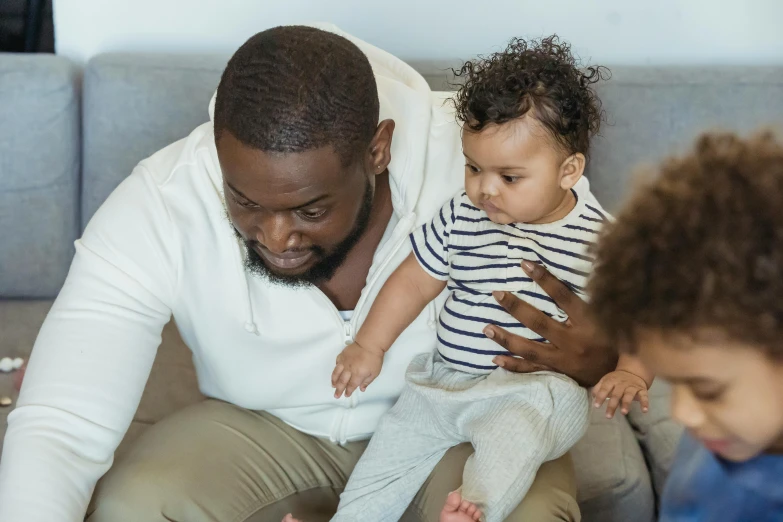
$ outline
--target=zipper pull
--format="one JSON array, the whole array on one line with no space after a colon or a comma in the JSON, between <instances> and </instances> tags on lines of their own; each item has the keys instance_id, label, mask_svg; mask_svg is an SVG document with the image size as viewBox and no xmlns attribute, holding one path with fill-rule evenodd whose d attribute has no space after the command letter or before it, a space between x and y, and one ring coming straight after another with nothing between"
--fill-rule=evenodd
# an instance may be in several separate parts
<instances>
[{"instance_id":1,"label":"zipper pull","mask_svg":"<svg viewBox=\"0 0 783 522\"><path fill-rule=\"evenodd\" d=\"M353 343L352 330L350 321L345 321L344 324L344 342L345 346L347 346Z\"/></svg>"}]
</instances>

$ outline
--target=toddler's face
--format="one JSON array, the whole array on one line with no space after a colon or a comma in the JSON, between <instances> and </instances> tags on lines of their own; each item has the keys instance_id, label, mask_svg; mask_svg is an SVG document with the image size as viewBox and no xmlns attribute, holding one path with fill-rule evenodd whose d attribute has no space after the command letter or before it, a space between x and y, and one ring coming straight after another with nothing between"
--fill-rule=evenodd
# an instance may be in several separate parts
<instances>
[{"instance_id":1,"label":"toddler's face","mask_svg":"<svg viewBox=\"0 0 783 522\"><path fill-rule=\"evenodd\" d=\"M783 361L774 361L758 350L727 339L718 332L702 332L697 338L679 334L664 335L659 332L644 332L639 339L639 355L643 363L658 376L672 383L672 416L683 425L710 450L731 461L745 461L765 451L783 452Z\"/></svg>"},{"instance_id":2,"label":"toddler's face","mask_svg":"<svg viewBox=\"0 0 783 522\"><path fill-rule=\"evenodd\" d=\"M569 160L564 161L562 152L555 147L552 139L535 119L526 116L502 125L491 125L479 132L463 130L462 145L466 162L465 171L465 186L467 195L475 206L485 211L493 222L507 225L514 222L529 223L548 223L565 217L570 209L566 207L570 197L568 190L577 182L582 170L576 176L570 175Z\"/></svg>"}]
</instances>

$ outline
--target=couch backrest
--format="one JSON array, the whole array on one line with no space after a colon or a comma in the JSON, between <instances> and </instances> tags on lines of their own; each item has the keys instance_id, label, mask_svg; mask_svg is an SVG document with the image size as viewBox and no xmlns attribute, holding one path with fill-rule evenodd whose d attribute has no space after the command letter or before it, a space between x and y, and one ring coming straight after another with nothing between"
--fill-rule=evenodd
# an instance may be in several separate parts
<instances>
[{"instance_id":1,"label":"couch backrest","mask_svg":"<svg viewBox=\"0 0 783 522\"><path fill-rule=\"evenodd\" d=\"M588 171L595 193L608 209L615 210L630 187L635 165L654 162L674 152L684 151L702 130L718 128L747 132L763 126L783 128L783 68L752 68L612 67L612 78L597 87L608 119L594 145ZM185 136L197 125L207 120L207 103L218 82L227 57L186 57L130 55L104 55L91 61L85 75L84 130L84 171L82 221L86 223L100 204L139 160L171 142ZM423 63L417 64L433 88L443 88L447 73Z\"/></svg>"},{"instance_id":2,"label":"couch backrest","mask_svg":"<svg viewBox=\"0 0 783 522\"><path fill-rule=\"evenodd\" d=\"M0 298L23 297L50 297L57 294L67 273L73 254L73 243L80 231L78 202L80 161L80 113L78 71L67 60L51 55L28 55L0 53Z\"/></svg>"},{"instance_id":3,"label":"couch backrest","mask_svg":"<svg viewBox=\"0 0 783 522\"><path fill-rule=\"evenodd\" d=\"M207 106L228 57L224 56L114 55L96 56L84 71L82 126L82 178L79 184L78 91L75 72L66 62L52 56L23 65L3 54L0 63L0 135L0 297L41 297L55 295L65 276L72 254L72 241L108 195L139 161L170 143L186 136L191 130L208 119ZM783 68L715 67L706 68L614 67L611 79L598 86L608 121L594 144L588 172L596 194L607 208L615 211L630 187L634 167L641 162L654 162L669 154L687 149L696 135L705 129L720 128L745 132L761 127L783 128ZM433 88L443 88L447 74L442 67L418 63Z\"/></svg>"}]
</instances>

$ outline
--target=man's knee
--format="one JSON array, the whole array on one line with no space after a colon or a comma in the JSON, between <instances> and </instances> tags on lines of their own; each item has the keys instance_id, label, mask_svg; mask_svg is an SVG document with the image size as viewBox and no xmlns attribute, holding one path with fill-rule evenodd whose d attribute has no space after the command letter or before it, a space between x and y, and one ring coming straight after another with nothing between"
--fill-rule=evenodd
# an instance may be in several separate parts
<instances>
[{"instance_id":1,"label":"man's knee","mask_svg":"<svg viewBox=\"0 0 783 522\"><path fill-rule=\"evenodd\" d=\"M581 518L580 512L576 499L576 489L574 473L570 453L559 458L543 464L539 469L535 479L529 490L515 510L506 518L506 522L525 522L530 520L545 522L579 522Z\"/></svg>"},{"instance_id":2,"label":"man's knee","mask_svg":"<svg viewBox=\"0 0 783 522\"><path fill-rule=\"evenodd\" d=\"M142 520L152 522L177 520L164 516L166 500L175 498L183 499L182 483L163 469L156 467L149 467L140 469L111 471L98 483L88 513L87 522L134 522Z\"/></svg>"}]
</instances>

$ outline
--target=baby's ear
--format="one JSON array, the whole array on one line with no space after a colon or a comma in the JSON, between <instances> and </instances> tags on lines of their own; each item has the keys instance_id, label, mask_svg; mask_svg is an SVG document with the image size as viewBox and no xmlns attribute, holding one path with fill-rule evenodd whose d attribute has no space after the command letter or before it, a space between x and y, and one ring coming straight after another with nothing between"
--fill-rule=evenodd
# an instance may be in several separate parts
<instances>
[{"instance_id":1,"label":"baby's ear","mask_svg":"<svg viewBox=\"0 0 783 522\"><path fill-rule=\"evenodd\" d=\"M562 190L570 190L579 180L582 177L586 163L586 159L583 153L575 153L566 158L561 165L560 172L560 185Z\"/></svg>"}]
</instances>

